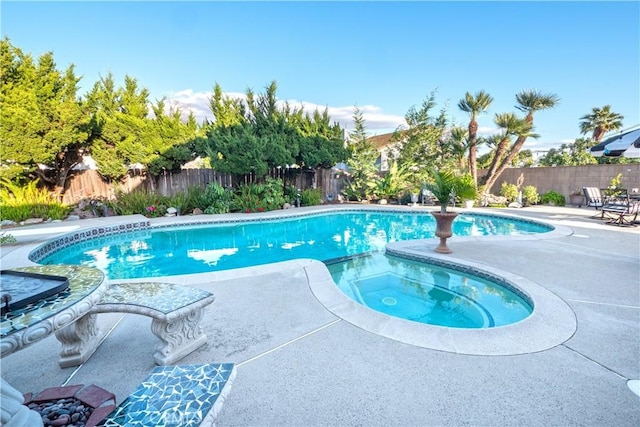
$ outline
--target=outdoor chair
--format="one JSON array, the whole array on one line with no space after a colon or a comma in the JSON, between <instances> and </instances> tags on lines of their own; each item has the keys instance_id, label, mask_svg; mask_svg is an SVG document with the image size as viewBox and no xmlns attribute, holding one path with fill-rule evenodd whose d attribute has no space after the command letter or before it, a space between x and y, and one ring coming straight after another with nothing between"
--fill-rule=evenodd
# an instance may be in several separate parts
<instances>
[{"instance_id":1,"label":"outdoor chair","mask_svg":"<svg viewBox=\"0 0 640 427\"><path fill-rule=\"evenodd\" d=\"M635 226L635 222L640 211L640 201L636 200L631 200L627 194L626 196L626 203L624 203L624 198L619 198L617 202L606 204L601 208L602 215L607 219L606 223L609 224L621 226Z\"/></svg>"},{"instance_id":2,"label":"outdoor chair","mask_svg":"<svg viewBox=\"0 0 640 427\"><path fill-rule=\"evenodd\" d=\"M601 192L599 188L595 187L583 187L583 192L585 196L586 202L586 206L591 207L595 207L596 210L601 209L604 204L604 199ZM603 219L605 215L601 212L589 218Z\"/></svg>"}]
</instances>

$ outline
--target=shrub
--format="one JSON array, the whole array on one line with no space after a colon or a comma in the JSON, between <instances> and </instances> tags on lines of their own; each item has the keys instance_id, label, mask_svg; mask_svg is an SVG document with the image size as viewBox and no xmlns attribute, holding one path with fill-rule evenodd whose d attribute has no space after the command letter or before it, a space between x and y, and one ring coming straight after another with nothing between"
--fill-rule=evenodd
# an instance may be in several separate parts
<instances>
[{"instance_id":1,"label":"shrub","mask_svg":"<svg viewBox=\"0 0 640 427\"><path fill-rule=\"evenodd\" d=\"M281 179L276 179L267 177L264 184L254 183L241 186L237 191L233 199L232 210L235 210L248 213L253 212L258 212L281 209L286 200L284 195L283 182Z\"/></svg>"},{"instance_id":2,"label":"shrub","mask_svg":"<svg viewBox=\"0 0 640 427\"><path fill-rule=\"evenodd\" d=\"M508 202L513 202L517 200L519 195L519 191L517 185L513 184L510 184L506 182L503 182L501 186L500 195L506 197Z\"/></svg>"},{"instance_id":3,"label":"shrub","mask_svg":"<svg viewBox=\"0 0 640 427\"><path fill-rule=\"evenodd\" d=\"M209 206L207 197L205 193L205 189L199 186L192 186L187 188L185 205L182 210L188 213L192 212L195 208L201 209L203 211Z\"/></svg>"},{"instance_id":4,"label":"shrub","mask_svg":"<svg viewBox=\"0 0 640 427\"><path fill-rule=\"evenodd\" d=\"M291 204L291 205L295 205L296 198L299 197L299 192L297 188L293 185L287 185L284 191L285 202L287 202Z\"/></svg>"},{"instance_id":5,"label":"shrub","mask_svg":"<svg viewBox=\"0 0 640 427\"><path fill-rule=\"evenodd\" d=\"M121 190L116 190L116 199L107 203L117 215L128 215L139 214L151 217L163 216L166 212L168 201L167 197L150 192L146 190L136 190L127 193Z\"/></svg>"},{"instance_id":6,"label":"shrub","mask_svg":"<svg viewBox=\"0 0 640 427\"><path fill-rule=\"evenodd\" d=\"M555 191L551 190L543 194L540 199L541 203L546 204L552 204L556 206L565 206L565 196Z\"/></svg>"},{"instance_id":7,"label":"shrub","mask_svg":"<svg viewBox=\"0 0 640 427\"><path fill-rule=\"evenodd\" d=\"M322 190L318 189L309 188L302 191L301 196L301 202L302 206L313 206L320 205L322 200Z\"/></svg>"},{"instance_id":8,"label":"shrub","mask_svg":"<svg viewBox=\"0 0 640 427\"><path fill-rule=\"evenodd\" d=\"M59 202L45 189L37 188L37 181L31 181L25 186L21 187L4 178L0 183L0 218L19 222L30 218L59 219L63 219L70 212L70 207Z\"/></svg>"},{"instance_id":9,"label":"shrub","mask_svg":"<svg viewBox=\"0 0 640 427\"><path fill-rule=\"evenodd\" d=\"M208 205L204 211L207 214L221 214L230 212L232 203L234 196L233 191L226 189L217 183L214 182L207 185L204 194L206 201Z\"/></svg>"},{"instance_id":10,"label":"shrub","mask_svg":"<svg viewBox=\"0 0 640 427\"><path fill-rule=\"evenodd\" d=\"M283 183L282 179L274 179L276 178L267 177L265 181L264 187L264 191L262 197L263 207L267 210L271 210L282 209L285 202Z\"/></svg>"},{"instance_id":11,"label":"shrub","mask_svg":"<svg viewBox=\"0 0 640 427\"><path fill-rule=\"evenodd\" d=\"M6 244L10 244L15 243L17 242L16 238L12 235L5 232L2 232L0 235L0 245Z\"/></svg>"},{"instance_id":12,"label":"shrub","mask_svg":"<svg viewBox=\"0 0 640 427\"><path fill-rule=\"evenodd\" d=\"M460 176L460 185L464 186L465 187L470 187L474 188L475 192L474 193L474 197L471 199L462 198L462 200L475 200L479 193L476 187L476 183L475 183L471 174L467 173Z\"/></svg>"},{"instance_id":13,"label":"shrub","mask_svg":"<svg viewBox=\"0 0 640 427\"><path fill-rule=\"evenodd\" d=\"M265 209L261 202L261 197L264 190L264 186L257 184L247 184L239 187L233 198L231 206L232 210L249 213L260 211L264 211Z\"/></svg>"},{"instance_id":14,"label":"shrub","mask_svg":"<svg viewBox=\"0 0 640 427\"><path fill-rule=\"evenodd\" d=\"M540 197L535 186L526 186L522 188L523 198L523 202L525 206L529 206L535 204L536 204L540 201Z\"/></svg>"},{"instance_id":15,"label":"shrub","mask_svg":"<svg viewBox=\"0 0 640 427\"><path fill-rule=\"evenodd\" d=\"M173 207L177 210L177 214L179 215L188 211L191 212L193 209L189 210L188 201L188 191L182 191L171 196L167 197L167 206Z\"/></svg>"}]
</instances>

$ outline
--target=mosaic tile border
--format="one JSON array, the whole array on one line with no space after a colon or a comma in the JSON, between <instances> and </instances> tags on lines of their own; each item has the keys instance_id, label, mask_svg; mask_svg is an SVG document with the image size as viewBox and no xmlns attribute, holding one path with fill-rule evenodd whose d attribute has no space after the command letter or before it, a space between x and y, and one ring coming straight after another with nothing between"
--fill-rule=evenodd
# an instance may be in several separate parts
<instances>
[{"instance_id":1,"label":"mosaic tile border","mask_svg":"<svg viewBox=\"0 0 640 427\"><path fill-rule=\"evenodd\" d=\"M375 208L342 208L332 208L292 214L288 213L265 217L265 216L256 217L247 215L246 217L230 219L216 219L173 223L152 225L153 229L211 225L237 223L258 222L265 222L283 220L294 218L301 218L326 214L330 214L334 212L346 212L383 213L398 212L414 214L429 214L429 211L414 209L404 209L401 211L395 209ZM549 231L553 231L555 227L549 224L531 219L512 216L475 212L458 212L459 215L468 215L493 219L498 219L502 220L507 219L538 226L545 228Z\"/></svg>"},{"instance_id":2,"label":"mosaic tile border","mask_svg":"<svg viewBox=\"0 0 640 427\"><path fill-rule=\"evenodd\" d=\"M403 251L386 248L385 253L396 257L443 267L457 271L461 273L472 275L497 284L508 289L526 301L530 305L531 309L535 310L535 305L532 297L519 287L503 277L469 265L433 257L410 254Z\"/></svg>"},{"instance_id":3,"label":"mosaic tile border","mask_svg":"<svg viewBox=\"0 0 640 427\"><path fill-rule=\"evenodd\" d=\"M145 230L150 229L151 225L149 220L127 223L96 227L84 229L55 238L36 248L29 254L28 259L33 262L37 263L49 255L72 245L102 237L113 235L125 232Z\"/></svg>"}]
</instances>

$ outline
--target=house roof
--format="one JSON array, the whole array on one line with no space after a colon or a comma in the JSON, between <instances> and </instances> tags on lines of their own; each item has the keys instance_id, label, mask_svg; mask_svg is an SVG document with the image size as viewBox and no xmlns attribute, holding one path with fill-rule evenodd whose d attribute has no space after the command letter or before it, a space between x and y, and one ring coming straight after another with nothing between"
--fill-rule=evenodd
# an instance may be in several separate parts
<instances>
[{"instance_id":1,"label":"house roof","mask_svg":"<svg viewBox=\"0 0 640 427\"><path fill-rule=\"evenodd\" d=\"M368 137L367 141L371 143L374 148L379 151L395 142L391 140L395 132L385 134Z\"/></svg>"}]
</instances>

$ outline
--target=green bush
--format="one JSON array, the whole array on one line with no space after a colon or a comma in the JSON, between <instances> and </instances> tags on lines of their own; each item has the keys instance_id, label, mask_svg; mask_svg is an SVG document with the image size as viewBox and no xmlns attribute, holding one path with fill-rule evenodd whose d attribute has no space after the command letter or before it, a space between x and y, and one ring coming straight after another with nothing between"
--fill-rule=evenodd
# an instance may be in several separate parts
<instances>
[{"instance_id":1,"label":"green bush","mask_svg":"<svg viewBox=\"0 0 640 427\"><path fill-rule=\"evenodd\" d=\"M292 204L290 205L295 205L295 201L298 196L299 196L299 192L297 188L293 185L287 185L284 191L285 202Z\"/></svg>"},{"instance_id":2,"label":"green bush","mask_svg":"<svg viewBox=\"0 0 640 427\"><path fill-rule=\"evenodd\" d=\"M313 206L320 205L322 201L322 191L319 189L308 188L301 192L301 206Z\"/></svg>"},{"instance_id":3,"label":"green bush","mask_svg":"<svg viewBox=\"0 0 640 427\"><path fill-rule=\"evenodd\" d=\"M136 190L127 193L121 190L116 190L116 199L106 203L117 215L128 215L139 214L151 217L163 216L166 212L169 201L167 197L150 192L146 190Z\"/></svg>"},{"instance_id":4,"label":"green bush","mask_svg":"<svg viewBox=\"0 0 640 427\"><path fill-rule=\"evenodd\" d=\"M209 206L209 202L207 197L205 193L205 189L199 186L192 186L187 189L185 206L183 208L184 213L190 213L196 208L200 209L203 211Z\"/></svg>"},{"instance_id":5,"label":"green bush","mask_svg":"<svg viewBox=\"0 0 640 427\"><path fill-rule=\"evenodd\" d=\"M276 179L267 177L264 183L254 183L241 186L236 192L232 205L232 210L240 211L245 213L268 211L282 208L286 200L284 195L283 182L281 179Z\"/></svg>"},{"instance_id":6,"label":"green bush","mask_svg":"<svg viewBox=\"0 0 640 427\"><path fill-rule=\"evenodd\" d=\"M536 204L540 201L540 197L535 186L526 186L522 188L523 198L523 205L528 206Z\"/></svg>"},{"instance_id":7,"label":"green bush","mask_svg":"<svg viewBox=\"0 0 640 427\"><path fill-rule=\"evenodd\" d=\"M3 233L0 233L0 245L6 244L10 244L15 243L17 242L16 238L12 235L5 232L1 232Z\"/></svg>"},{"instance_id":8,"label":"green bush","mask_svg":"<svg viewBox=\"0 0 640 427\"><path fill-rule=\"evenodd\" d=\"M57 201L46 189L37 188L37 181L31 181L25 186L19 186L4 178L0 183L0 218L19 222L31 218L56 219L64 219L70 211L70 207Z\"/></svg>"},{"instance_id":9,"label":"green bush","mask_svg":"<svg viewBox=\"0 0 640 427\"><path fill-rule=\"evenodd\" d=\"M265 210L273 210L282 209L285 202L283 183L282 179L278 179L267 177L265 181L264 188L264 192L262 196L262 200L265 208Z\"/></svg>"},{"instance_id":10,"label":"green bush","mask_svg":"<svg viewBox=\"0 0 640 427\"><path fill-rule=\"evenodd\" d=\"M234 196L233 191L226 189L217 183L214 182L207 185L204 194L208 205L204 211L207 214L222 214L230 212Z\"/></svg>"},{"instance_id":11,"label":"green bush","mask_svg":"<svg viewBox=\"0 0 640 427\"><path fill-rule=\"evenodd\" d=\"M266 210L261 200L262 195L264 191L264 186L260 184L248 184L240 186L235 194L231 204L232 210L249 213L254 212L261 212Z\"/></svg>"},{"instance_id":12,"label":"green bush","mask_svg":"<svg viewBox=\"0 0 640 427\"><path fill-rule=\"evenodd\" d=\"M509 203L513 202L517 200L519 195L519 191L517 185L513 184L510 184L506 182L503 182L501 186L500 195L506 197L508 202Z\"/></svg>"},{"instance_id":13,"label":"green bush","mask_svg":"<svg viewBox=\"0 0 640 427\"><path fill-rule=\"evenodd\" d=\"M182 191L171 196L167 197L167 204L169 207L173 207L177 210L177 214L180 215L184 213L191 212L193 208L189 209L188 202L188 191Z\"/></svg>"},{"instance_id":14,"label":"green bush","mask_svg":"<svg viewBox=\"0 0 640 427\"><path fill-rule=\"evenodd\" d=\"M546 204L552 204L556 206L565 206L565 196L555 191L551 190L543 194L540 199L541 203Z\"/></svg>"}]
</instances>

